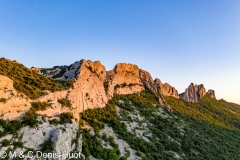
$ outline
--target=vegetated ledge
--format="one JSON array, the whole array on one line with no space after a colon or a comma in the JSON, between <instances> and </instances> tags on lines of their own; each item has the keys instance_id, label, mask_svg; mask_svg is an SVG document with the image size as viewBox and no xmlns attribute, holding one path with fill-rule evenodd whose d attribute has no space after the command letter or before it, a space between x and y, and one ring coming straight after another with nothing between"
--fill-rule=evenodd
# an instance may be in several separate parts
<instances>
[{"instance_id":1,"label":"vegetated ledge","mask_svg":"<svg viewBox=\"0 0 240 160\"><path fill-rule=\"evenodd\" d=\"M123 83L121 84L116 84L118 85L114 86L114 90L118 89L119 88L130 87L130 88L134 86L138 86L140 84L134 83L129 83L131 84Z\"/></svg>"},{"instance_id":2,"label":"vegetated ledge","mask_svg":"<svg viewBox=\"0 0 240 160\"><path fill-rule=\"evenodd\" d=\"M76 80L72 79L68 81L57 81L40 74L38 74L34 71L27 68L23 65L19 63L16 61L12 61L5 58L0 58L0 74L9 77L14 82L13 85L16 90L22 93L23 93L31 99L36 99L40 97L41 96L45 95L47 90L52 92L57 91L65 90L70 88L73 87L73 84Z\"/></svg>"}]
</instances>

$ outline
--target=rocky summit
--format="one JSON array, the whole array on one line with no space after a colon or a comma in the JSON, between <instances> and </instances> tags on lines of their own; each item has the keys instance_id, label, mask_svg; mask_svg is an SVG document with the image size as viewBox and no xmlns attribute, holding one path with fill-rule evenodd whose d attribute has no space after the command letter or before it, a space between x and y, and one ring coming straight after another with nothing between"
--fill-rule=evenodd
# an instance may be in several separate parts
<instances>
[{"instance_id":1,"label":"rocky summit","mask_svg":"<svg viewBox=\"0 0 240 160\"><path fill-rule=\"evenodd\" d=\"M150 73L134 64L119 63L109 72L100 61L83 60L77 61L71 65L57 66L50 68L41 68L35 67L27 68L19 62L0 57L0 150L7 153L6 159L15 159L9 154L16 151L16 156L30 152L34 154L40 152L49 153L82 153L77 159L130 160L145 159L236 159L240 156L239 147L240 139L239 135L240 125L240 105L216 99L215 91L210 88L207 92L203 84L198 85L191 83L184 93L179 94L176 88L167 83L163 83L159 78L153 79ZM74 159L65 154L59 160ZM52 157L48 159L57 159Z\"/></svg>"}]
</instances>

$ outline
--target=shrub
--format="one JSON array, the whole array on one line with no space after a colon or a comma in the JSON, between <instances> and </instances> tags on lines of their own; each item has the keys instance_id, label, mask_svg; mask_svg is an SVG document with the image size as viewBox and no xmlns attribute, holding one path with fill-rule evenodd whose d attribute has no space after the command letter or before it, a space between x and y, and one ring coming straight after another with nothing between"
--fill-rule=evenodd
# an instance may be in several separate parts
<instances>
[{"instance_id":1,"label":"shrub","mask_svg":"<svg viewBox=\"0 0 240 160\"><path fill-rule=\"evenodd\" d=\"M3 144L1 145L5 147L10 145L11 141L10 140L5 139L3 140L2 140L1 144Z\"/></svg>"},{"instance_id":2,"label":"shrub","mask_svg":"<svg viewBox=\"0 0 240 160\"><path fill-rule=\"evenodd\" d=\"M0 102L6 103L7 99L5 98L0 98Z\"/></svg>"},{"instance_id":3,"label":"shrub","mask_svg":"<svg viewBox=\"0 0 240 160\"><path fill-rule=\"evenodd\" d=\"M40 145L41 149L41 151L46 153L51 152L52 152L54 148L53 145L53 141L52 143L51 139L46 140L44 143L43 143Z\"/></svg>"},{"instance_id":4,"label":"shrub","mask_svg":"<svg viewBox=\"0 0 240 160\"><path fill-rule=\"evenodd\" d=\"M14 140L13 145L15 149L18 148L23 148L24 147L23 142L19 141L17 141L15 142Z\"/></svg>"},{"instance_id":5,"label":"shrub","mask_svg":"<svg viewBox=\"0 0 240 160\"><path fill-rule=\"evenodd\" d=\"M60 122L61 124L66 123L72 123L72 119L74 118L72 113L70 112L63 112L65 113L61 113L60 116Z\"/></svg>"},{"instance_id":6,"label":"shrub","mask_svg":"<svg viewBox=\"0 0 240 160\"><path fill-rule=\"evenodd\" d=\"M63 99L58 99L58 104L59 102L62 106L63 107L69 107L67 108L72 109L72 105L70 101L65 98L61 98Z\"/></svg>"},{"instance_id":7,"label":"shrub","mask_svg":"<svg viewBox=\"0 0 240 160\"><path fill-rule=\"evenodd\" d=\"M4 129L5 129L6 132L13 134L17 132L21 127L22 126L20 121L18 120L11 120L13 121L9 121Z\"/></svg>"},{"instance_id":8,"label":"shrub","mask_svg":"<svg viewBox=\"0 0 240 160\"><path fill-rule=\"evenodd\" d=\"M60 123L57 119L51 119L53 120L49 120L49 122L51 125L55 125L55 126Z\"/></svg>"},{"instance_id":9,"label":"shrub","mask_svg":"<svg viewBox=\"0 0 240 160\"><path fill-rule=\"evenodd\" d=\"M16 134L17 132L21 127L21 122L18 120L13 120L11 121L0 119L0 126L5 130L1 131L0 132L0 137L2 137L9 133L10 134Z\"/></svg>"},{"instance_id":10,"label":"shrub","mask_svg":"<svg viewBox=\"0 0 240 160\"><path fill-rule=\"evenodd\" d=\"M33 127L37 124L38 120L37 122L37 116L36 109L32 107L25 113L25 117L24 115L22 123L26 125L30 125L28 126Z\"/></svg>"},{"instance_id":11,"label":"shrub","mask_svg":"<svg viewBox=\"0 0 240 160\"><path fill-rule=\"evenodd\" d=\"M47 107L48 107L52 104L45 102L32 102L31 105L36 111L42 111L47 109Z\"/></svg>"}]
</instances>

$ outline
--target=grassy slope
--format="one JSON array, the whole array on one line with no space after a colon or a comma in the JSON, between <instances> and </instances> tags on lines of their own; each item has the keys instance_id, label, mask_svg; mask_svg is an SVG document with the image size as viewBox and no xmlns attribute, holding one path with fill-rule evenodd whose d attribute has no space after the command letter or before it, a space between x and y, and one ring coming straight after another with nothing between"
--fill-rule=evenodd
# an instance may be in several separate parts
<instances>
[{"instance_id":1,"label":"grassy slope","mask_svg":"<svg viewBox=\"0 0 240 160\"><path fill-rule=\"evenodd\" d=\"M174 110L199 119L209 121L207 122L213 123L217 125L226 127L234 129L240 129L240 105L235 104L226 102L227 101L219 100L215 100L209 97L210 96L206 96L199 100L199 103L191 103L186 101L182 99L176 99L172 97L165 97L165 98L167 102L171 107Z\"/></svg>"},{"instance_id":2,"label":"grassy slope","mask_svg":"<svg viewBox=\"0 0 240 160\"><path fill-rule=\"evenodd\" d=\"M38 74L34 71L31 70L27 68L23 65L15 61L12 61L4 58L0 58L0 74L8 77L14 81L14 88L18 91L25 94L26 95L30 98L33 99L39 98L41 96L45 94L43 90L55 91L59 91L74 86L71 84L75 81L71 80L67 82L60 82L62 83L53 80L43 75Z\"/></svg>"},{"instance_id":3,"label":"grassy slope","mask_svg":"<svg viewBox=\"0 0 240 160\"><path fill-rule=\"evenodd\" d=\"M85 121L94 128L97 134L94 136L90 135L87 131L84 131L83 140L84 138L83 151L87 155L92 154L95 158L110 159L103 156L103 148L99 140L103 138L98 133L104 126L106 124L112 128L119 138L127 142L132 149L136 150L143 159L176 159L177 155L184 159L238 159L240 156L240 132L237 124L233 123L239 118L236 116L232 116L228 111L221 109L222 107L235 110L226 102L216 101L207 97L203 99L197 104L188 103L185 101L169 98L167 100L171 105L173 112L169 113L165 110L161 109L156 100L153 94L146 92L142 92L140 96L138 94L128 95L117 95L110 101L105 108L88 110L80 114L81 122ZM132 132L127 129L127 124L131 125L133 122L138 124ZM145 119L141 120L131 117L133 115L139 115ZM137 132L143 130L144 132L144 136L138 136ZM96 142L92 139L94 138L98 141L97 146L95 143L95 148L90 147ZM116 105L121 108L118 115L115 107ZM114 152L117 157L117 146ZM219 118L219 115L227 117L225 118ZM125 157L121 157L121 159L126 159L127 154ZM119 103L121 99L125 103ZM98 151L98 155L96 155L96 147ZM145 137L150 140L146 142ZM148 124L145 126L142 124Z\"/></svg>"}]
</instances>

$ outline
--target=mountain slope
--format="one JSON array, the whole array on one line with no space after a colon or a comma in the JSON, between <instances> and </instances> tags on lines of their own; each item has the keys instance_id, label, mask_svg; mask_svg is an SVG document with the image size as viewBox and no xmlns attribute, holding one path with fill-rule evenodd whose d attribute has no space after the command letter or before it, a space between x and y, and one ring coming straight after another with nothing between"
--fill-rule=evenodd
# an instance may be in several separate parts
<instances>
[{"instance_id":1,"label":"mountain slope","mask_svg":"<svg viewBox=\"0 0 240 160\"><path fill-rule=\"evenodd\" d=\"M84 60L78 61L68 66L56 66L52 68L44 69L33 68L29 69L18 62L0 58L0 67L0 149L8 152L22 150L26 152L30 150L36 152L37 150L58 152L62 151L75 152L81 151L90 160L101 159L107 160L166 159L239 159L240 155L240 106L223 100L217 100L213 90L206 91L203 85L191 85L184 94L185 101L177 90L167 83L163 84L160 79L153 79L149 73L132 64L119 63L111 71L106 71L105 67L98 61L94 62Z\"/></svg>"},{"instance_id":2,"label":"mountain slope","mask_svg":"<svg viewBox=\"0 0 240 160\"><path fill-rule=\"evenodd\" d=\"M101 159L109 159L104 156L104 146L112 145L106 137L114 136L116 145L111 150L115 155L121 157L121 159L142 159L197 159L238 159L240 156L240 128L230 123L226 125L236 129L230 129L211 123L211 121L201 120L201 118L196 118L174 110L170 113L163 109L158 105L156 97L152 93L144 91L140 94L124 95L115 95L113 99L109 102L105 108L99 109L87 110L81 113L81 118L80 123L85 129L87 125L94 128L89 131L82 129L84 131L83 138L85 142L83 145L83 152L87 155L92 155L96 158ZM127 151L122 150L121 145L124 141L130 146L127 146ZM96 147L92 148L92 139L98 142ZM190 104L185 104L187 109L195 106L188 106ZM208 103L215 103L215 101L208 101ZM97 149L99 154L94 153ZM216 115L215 111L210 113ZM114 134L110 133L113 129ZM205 106L209 108L210 110L211 106ZM228 120L232 120L230 116ZM130 152L131 157L128 156ZM107 143L108 145L103 145Z\"/></svg>"},{"instance_id":3,"label":"mountain slope","mask_svg":"<svg viewBox=\"0 0 240 160\"><path fill-rule=\"evenodd\" d=\"M191 103L185 100L181 99L176 99L172 97L165 97L165 98L167 102L171 107L173 109L179 112L202 120L206 120L217 125L227 127L233 129L240 129L240 105L234 105L225 101L212 99L207 95L200 99L198 103Z\"/></svg>"},{"instance_id":4,"label":"mountain slope","mask_svg":"<svg viewBox=\"0 0 240 160\"><path fill-rule=\"evenodd\" d=\"M64 82L62 83L55 81L52 80L52 79L37 73L33 70L31 70L27 68L23 65L15 61L12 61L5 58L0 58L0 75L3 75L8 77L13 80L14 84L14 88L20 92L24 93L27 96L32 99L36 99L43 95L45 95L47 90L52 91L50 92L58 91L72 87L72 85L73 81Z\"/></svg>"}]
</instances>

